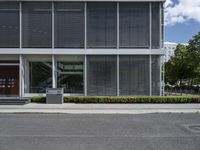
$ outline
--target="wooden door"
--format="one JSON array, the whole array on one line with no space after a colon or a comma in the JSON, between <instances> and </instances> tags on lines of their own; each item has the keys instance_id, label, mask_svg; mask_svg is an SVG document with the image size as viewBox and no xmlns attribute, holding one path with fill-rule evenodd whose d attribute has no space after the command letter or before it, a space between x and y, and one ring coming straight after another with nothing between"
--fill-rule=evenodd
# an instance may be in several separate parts
<instances>
[{"instance_id":1,"label":"wooden door","mask_svg":"<svg viewBox=\"0 0 200 150\"><path fill-rule=\"evenodd\" d=\"M0 96L18 96L19 94L19 66L0 66Z\"/></svg>"}]
</instances>

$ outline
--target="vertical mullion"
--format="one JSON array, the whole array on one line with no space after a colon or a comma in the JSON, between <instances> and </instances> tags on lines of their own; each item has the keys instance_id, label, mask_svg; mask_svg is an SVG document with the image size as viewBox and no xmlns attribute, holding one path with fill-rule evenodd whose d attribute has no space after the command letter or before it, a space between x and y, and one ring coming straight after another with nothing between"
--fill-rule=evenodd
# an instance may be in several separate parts
<instances>
[{"instance_id":1,"label":"vertical mullion","mask_svg":"<svg viewBox=\"0 0 200 150\"><path fill-rule=\"evenodd\" d=\"M86 51L87 47L87 2L85 2L84 5L84 12L85 18L84 16L85 26L84 30L85 29L84 31L85 35L85 40L84 47Z\"/></svg>"},{"instance_id":2,"label":"vertical mullion","mask_svg":"<svg viewBox=\"0 0 200 150\"><path fill-rule=\"evenodd\" d=\"M84 24L85 26L84 31L85 35L85 39L84 42L85 40L84 44L85 52L86 54L87 44L87 2L85 2L84 5ZM85 53L84 62L84 95L87 96L87 56Z\"/></svg>"},{"instance_id":3,"label":"vertical mullion","mask_svg":"<svg viewBox=\"0 0 200 150\"><path fill-rule=\"evenodd\" d=\"M159 24L160 36L160 51L162 47L162 12L161 8L162 10L161 4L163 3L159 3L159 16L160 20ZM163 85L162 78L162 56L160 56L160 97L162 94Z\"/></svg>"},{"instance_id":4,"label":"vertical mullion","mask_svg":"<svg viewBox=\"0 0 200 150\"><path fill-rule=\"evenodd\" d=\"M52 48L56 47L55 46L54 41L54 2L52 2Z\"/></svg>"},{"instance_id":5,"label":"vertical mullion","mask_svg":"<svg viewBox=\"0 0 200 150\"><path fill-rule=\"evenodd\" d=\"M84 92L86 97L87 95L87 55L85 55L84 64L84 84L85 86L84 87Z\"/></svg>"},{"instance_id":6,"label":"vertical mullion","mask_svg":"<svg viewBox=\"0 0 200 150\"><path fill-rule=\"evenodd\" d=\"M149 49L152 50L152 4L150 1L149 6ZM152 64L151 66L152 62L152 57L153 56L149 55L149 95L152 96Z\"/></svg>"},{"instance_id":7,"label":"vertical mullion","mask_svg":"<svg viewBox=\"0 0 200 150\"><path fill-rule=\"evenodd\" d=\"M119 2L117 2L117 49L119 49Z\"/></svg>"},{"instance_id":8,"label":"vertical mullion","mask_svg":"<svg viewBox=\"0 0 200 150\"><path fill-rule=\"evenodd\" d=\"M117 96L121 95L120 94L119 87L119 55L117 55Z\"/></svg>"},{"instance_id":9,"label":"vertical mullion","mask_svg":"<svg viewBox=\"0 0 200 150\"><path fill-rule=\"evenodd\" d=\"M152 49L152 4L150 1L149 6L149 31L150 29L149 36L149 48Z\"/></svg>"},{"instance_id":10,"label":"vertical mullion","mask_svg":"<svg viewBox=\"0 0 200 150\"><path fill-rule=\"evenodd\" d=\"M152 57L153 56L149 55L149 95L152 96Z\"/></svg>"},{"instance_id":11,"label":"vertical mullion","mask_svg":"<svg viewBox=\"0 0 200 150\"><path fill-rule=\"evenodd\" d=\"M20 50L22 47L22 2L19 2L19 27L20 25L19 29L20 27L19 32L20 36L19 34L20 37L19 38Z\"/></svg>"},{"instance_id":12,"label":"vertical mullion","mask_svg":"<svg viewBox=\"0 0 200 150\"><path fill-rule=\"evenodd\" d=\"M52 88L56 88L56 84L55 77L56 79L55 73L56 72L55 68L56 70L55 65L55 57L56 56L52 55Z\"/></svg>"},{"instance_id":13,"label":"vertical mullion","mask_svg":"<svg viewBox=\"0 0 200 150\"><path fill-rule=\"evenodd\" d=\"M119 2L117 2L117 49L119 52ZM117 55L117 96L121 95L120 94L119 87L120 86L119 83L119 55Z\"/></svg>"}]
</instances>

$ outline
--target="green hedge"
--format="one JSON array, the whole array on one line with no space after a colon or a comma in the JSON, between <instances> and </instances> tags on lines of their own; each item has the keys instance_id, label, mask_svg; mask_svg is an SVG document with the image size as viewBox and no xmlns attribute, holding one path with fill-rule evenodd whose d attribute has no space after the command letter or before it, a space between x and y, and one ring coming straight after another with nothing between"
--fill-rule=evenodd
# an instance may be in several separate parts
<instances>
[{"instance_id":1,"label":"green hedge","mask_svg":"<svg viewBox=\"0 0 200 150\"><path fill-rule=\"evenodd\" d=\"M162 96L164 97L158 96L131 96L129 97L125 96L121 97L113 96L76 96L67 96L69 97L64 97L64 102L67 103L200 103L200 96ZM45 103L46 99L46 97L32 97L31 102L44 103Z\"/></svg>"}]
</instances>

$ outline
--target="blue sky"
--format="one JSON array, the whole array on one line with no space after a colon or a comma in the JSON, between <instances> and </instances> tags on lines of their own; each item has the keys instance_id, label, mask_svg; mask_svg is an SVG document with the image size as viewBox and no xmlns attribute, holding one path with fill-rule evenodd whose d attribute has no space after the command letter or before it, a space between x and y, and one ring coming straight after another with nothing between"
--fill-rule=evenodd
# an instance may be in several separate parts
<instances>
[{"instance_id":1,"label":"blue sky","mask_svg":"<svg viewBox=\"0 0 200 150\"><path fill-rule=\"evenodd\" d=\"M165 4L165 42L166 42L187 43L189 39L191 39L193 35L198 34L196 33L200 32L200 0L167 0Z\"/></svg>"}]
</instances>

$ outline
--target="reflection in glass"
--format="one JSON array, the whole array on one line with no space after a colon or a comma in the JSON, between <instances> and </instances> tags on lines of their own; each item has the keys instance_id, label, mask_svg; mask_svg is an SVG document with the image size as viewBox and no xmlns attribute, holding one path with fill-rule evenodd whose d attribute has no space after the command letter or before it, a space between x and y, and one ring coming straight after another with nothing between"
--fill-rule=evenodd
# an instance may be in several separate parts
<instances>
[{"instance_id":1,"label":"reflection in glass","mask_svg":"<svg viewBox=\"0 0 200 150\"><path fill-rule=\"evenodd\" d=\"M0 2L0 47L3 48L15 48L19 47L19 3L17 2Z\"/></svg>"},{"instance_id":2,"label":"reflection in glass","mask_svg":"<svg viewBox=\"0 0 200 150\"><path fill-rule=\"evenodd\" d=\"M22 37L23 43L22 41L22 46L26 48L51 48L52 46L52 5L51 3L43 2L23 2L22 5Z\"/></svg>"},{"instance_id":3,"label":"reflection in glass","mask_svg":"<svg viewBox=\"0 0 200 150\"><path fill-rule=\"evenodd\" d=\"M58 48L83 48L84 46L84 3L74 2L59 2L54 4L56 5L54 6L55 10L55 47Z\"/></svg>"},{"instance_id":4,"label":"reflection in glass","mask_svg":"<svg viewBox=\"0 0 200 150\"><path fill-rule=\"evenodd\" d=\"M67 62L61 61L57 63L57 72L58 70L57 77L57 86L60 88L64 88L64 93L83 93L83 63L82 61L78 62Z\"/></svg>"},{"instance_id":5,"label":"reflection in glass","mask_svg":"<svg viewBox=\"0 0 200 150\"><path fill-rule=\"evenodd\" d=\"M32 93L46 93L46 88L51 88L52 86L52 63L50 62L29 62L29 92Z\"/></svg>"},{"instance_id":6,"label":"reflection in glass","mask_svg":"<svg viewBox=\"0 0 200 150\"><path fill-rule=\"evenodd\" d=\"M87 43L88 41L87 46L89 48L115 48L117 44L116 45L117 33L117 7L116 3L104 2L103 3L99 2L95 2L93 3L87 3Z\"/></svg>"}]
</instances>

